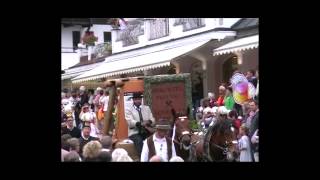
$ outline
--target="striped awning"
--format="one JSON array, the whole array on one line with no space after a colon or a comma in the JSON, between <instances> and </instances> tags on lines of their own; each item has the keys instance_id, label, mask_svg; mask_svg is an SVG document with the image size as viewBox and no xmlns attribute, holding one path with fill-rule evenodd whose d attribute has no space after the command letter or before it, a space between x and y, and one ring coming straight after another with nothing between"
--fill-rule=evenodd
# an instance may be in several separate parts
<instances>
[{"instance_id":1,"label":"striped awning","mask_svg":"<svg viewBox=\"0 0 320 180\"><path fill-rule=\"evenodd\" d=\"M259 44L259 35L253 35L255 36L245 37L246 38L237 39L222 46L218 48L213 50L213 56L221 55L231 53L233 53L250 49L258 48Z\"/></svg>"},{"instance_id":2,"label":"striped awning","mask_svg":"<svg viewBox=\"0 0 320 180\"><path fill-rule=\"evenodd\" d=\"M146 53L136 54L125 53L114 55L107 57L103 64L98 67L91 70L83 74L72 79L72 83L78 83L112 76L129 73L145 70L153 69L165 66L169 66L171 60L181 56L205 44L211 40L201 41L192 43L185 45L181 45L177 47L166 47L159 50L154 51Z\"/></svg>"}]
</instances>

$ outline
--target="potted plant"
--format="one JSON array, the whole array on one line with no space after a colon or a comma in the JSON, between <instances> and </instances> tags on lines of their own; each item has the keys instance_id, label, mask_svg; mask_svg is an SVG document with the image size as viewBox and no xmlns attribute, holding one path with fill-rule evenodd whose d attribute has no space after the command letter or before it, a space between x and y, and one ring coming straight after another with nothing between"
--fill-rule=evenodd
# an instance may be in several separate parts
<instances>
[{"instance_id":1,"label":"potted plant","mask_svg":"<svg viewBox=\"0 0 320 180\"><path fill-rule=\"evenodd\" d=\"M96 41L99 39L95 36L94 37L94 33L89 31L87 31L82 39L82 42L87 45L90 46L94 46Z\"/></svg>"}]
</instances>

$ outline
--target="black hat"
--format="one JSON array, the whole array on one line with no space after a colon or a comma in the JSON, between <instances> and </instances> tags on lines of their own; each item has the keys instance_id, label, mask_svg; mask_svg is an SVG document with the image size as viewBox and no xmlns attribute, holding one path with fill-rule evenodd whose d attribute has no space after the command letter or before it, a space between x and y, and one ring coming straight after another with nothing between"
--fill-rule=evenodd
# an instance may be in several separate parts
<instances>
[{"instance_id":1,"label":"black hat","mask_svg":"<svg viewBox=\"0 0 320 180\"><path fill-rule=\"evenodd\" d=\"M133 93L133 94L132 98L142 98L143 97L141 92L137 92Z\"/></svg>"}]
</instances>

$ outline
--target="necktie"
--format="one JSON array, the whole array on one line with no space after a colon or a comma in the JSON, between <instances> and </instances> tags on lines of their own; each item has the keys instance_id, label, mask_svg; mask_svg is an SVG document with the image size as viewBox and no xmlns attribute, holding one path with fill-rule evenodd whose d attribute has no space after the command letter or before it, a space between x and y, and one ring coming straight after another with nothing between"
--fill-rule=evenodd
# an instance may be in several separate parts
<instances>
[{"instance_id":1,"label":"necktie","mask_svg":"<svg viewBox=\"0 0 320 180\"><path fill-rule=\"evenodd\" d=\"M142 113L141 114L141 109L142 108L138 107L137 110L139 114L140 121L142 124L143 120Z\"/></svg>"}]
</instances>

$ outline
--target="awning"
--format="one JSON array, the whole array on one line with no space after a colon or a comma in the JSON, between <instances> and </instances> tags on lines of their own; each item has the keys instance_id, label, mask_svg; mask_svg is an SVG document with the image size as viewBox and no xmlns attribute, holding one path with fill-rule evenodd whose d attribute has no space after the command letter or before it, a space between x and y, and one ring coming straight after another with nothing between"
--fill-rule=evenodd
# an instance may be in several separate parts
<instances>
[{"instance_id":1,"label":"awning","mask_svg":"<svg viewBox=\"0 0 320 180\"><path fill-rule=\"evenodd\" d=\"M63 70L66 72L60 76L62 80L69 79L73 78L82 74L97 67L103 63L101 62L97 62L99 63L90 64L69 69Z\"/></svg>"},{"instance_id":2,"label":"awning","mask_svg":"<svg viewBox=\"0 0 320 180\"><path fill-rule=\"evenodd\" d=\"M211 40L204 40L185 45L181 45L177 47L171 48L167 46L163 46L163 48L159 50L147 53L137 55L137 53L131 55L127 53L123 53L107 57L103 64L98 67L91 70L77 77L72 79L72 83L77 83L111 76L123 74L145 70L157 68L165 66L169 66L171 60L187 53L205 44Z\"/></svg>"},{"instance_id":3,"label":"awning","mask_svg":"<svg viewBox=\"0 0 320 180\"><path fill-rule=\"evenodd\" d=\"M255 35L253 36L247 37L235 40L224 45L218 48L213 50L213 56L220 55L224 54L237 52L242 51L249 49L257 48L259 45L259 35Z\"/></svg>"}]
</instances>

